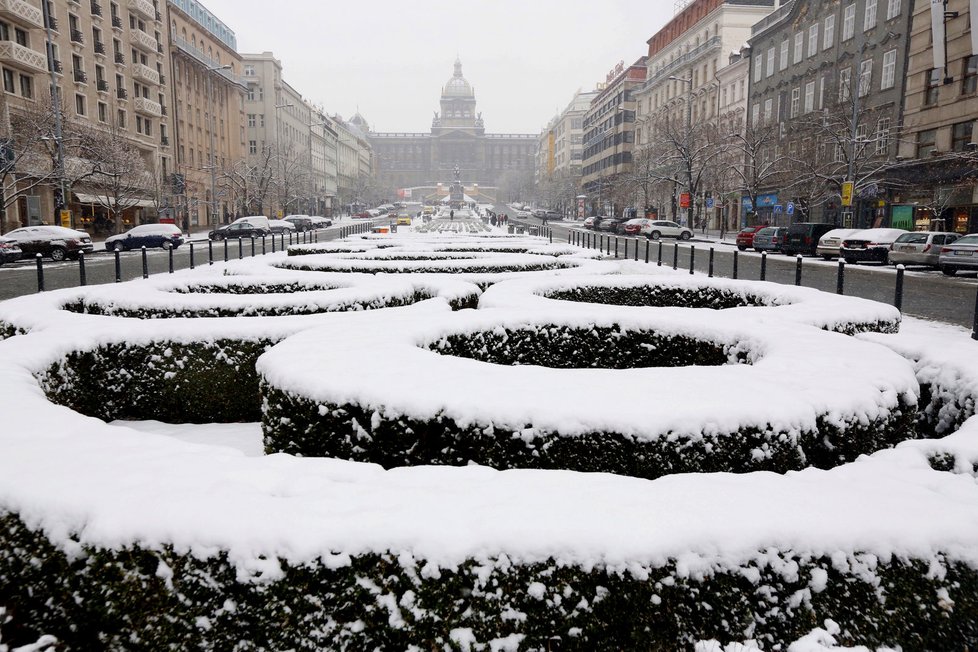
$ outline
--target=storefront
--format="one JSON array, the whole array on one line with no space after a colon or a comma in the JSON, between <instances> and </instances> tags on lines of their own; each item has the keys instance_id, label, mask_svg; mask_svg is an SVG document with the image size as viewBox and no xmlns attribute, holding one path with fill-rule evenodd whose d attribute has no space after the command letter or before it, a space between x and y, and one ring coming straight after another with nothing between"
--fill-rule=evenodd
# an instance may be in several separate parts
<instances>
[{"instance_id":1,"label":"storefront","mask_svg":"<svg viewBox=\"0 0 978 652\"><path fill-rule=\"evenodd\" d=\"M749 195L743 195L741 199L742 221L742 226L751 226L759 224L765 224L776 225L779 217L787 222L789 218L782 211L778 211L777 208L781 208L778 202L778 193L770 193L766 194L758 195L756 210Z\"/></svg>"},{"instance_id":2,"label":"storefront","mask_svg":"<svg viewBox=\"0 0 978 652\"><path fill-rule=\"evenodd\" d=\"M117 229L115 224L106 204L108 200L106 197L85 193L74 193L74 200L70 206L76 228L86 231L91 235L110 235L120 232L124 232L140 224L152 223L157 221L156 205L153 200L145 198L133 199L126 202L129 206L121 212L121 228Z\"/></svg>"}]
</instances>

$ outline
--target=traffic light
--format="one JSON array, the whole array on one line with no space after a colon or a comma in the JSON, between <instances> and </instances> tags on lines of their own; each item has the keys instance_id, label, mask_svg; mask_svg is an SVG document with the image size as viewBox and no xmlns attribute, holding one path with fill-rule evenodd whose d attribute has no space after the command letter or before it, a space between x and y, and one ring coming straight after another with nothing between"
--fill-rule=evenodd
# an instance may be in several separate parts
<instances>
[{"instance_id":1,"label":"traffic light","mask_svg":"<svg viewBox=\"0 0 978 652\"><path fill-rule=\"evenodd\" d=\"M59 211L65 208L64 197L61 188L55 188L53 192L53 196L55 208Z\"/></svg>"}]
</instances>

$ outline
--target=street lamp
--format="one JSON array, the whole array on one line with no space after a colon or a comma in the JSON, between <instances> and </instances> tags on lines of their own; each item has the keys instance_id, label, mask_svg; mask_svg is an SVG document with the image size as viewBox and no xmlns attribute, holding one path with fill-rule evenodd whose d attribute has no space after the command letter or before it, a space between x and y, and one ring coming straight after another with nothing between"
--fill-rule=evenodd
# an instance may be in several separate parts
<instances>
[{"instance_id":1,"label":"street lamp","mask_svg":"<svg viewBox=\"0 0 978 652\"><path fill-rule=\"evenodd\" d=\"M211 104L210 110L212 125L210 131L210 159L211 181L211 197L210 208L212 215L218 214L218 205L216 191L216 166L215 133L217 128L216 107L216 103L214 100L214 94L212 77L208 76L208 98ZM223 65L207 67L204 71L209 73L214 71L233 69L229 63ZM216 223L212 217L211 224Z\"/></svg>"},{"instance_id":2,"label":"street lamp","mask_svg":"<svg viewBox=\"0 0 978 652\"><path fill-rule=\"evenodd\" d=\"M688 77L684 78L670 75L667 79L680 82L687 84L686 118L685 143L685 162L687 181L687 194L689 197L689 206L686 210L686 226L690 226L691 220L689 219L692 209L692 174L691 151L692 91L693 89L692 68L690 68Z\"/></svg>"},{"instance_id":3,"label":"street lamp","mask_svg":"<svg viewBox=\"0 0 978 652\"><path fill-rule=\"evenodd\" d=\"M46 35L46 49L49 71L52 109L54 113L54 123L55 131L54 138L56 142L58 186L61 198L61 202L57 202L56 210L60 211L66 209L68 205L68 199L65 184L65 169L61 107L55 70L55 64L52 25L50 14L50 7L48 2L41 2ZM69 212L69 224L65 225L61 214L57 214L60 225L71 227Z\"/></svg>"}]
</instances>

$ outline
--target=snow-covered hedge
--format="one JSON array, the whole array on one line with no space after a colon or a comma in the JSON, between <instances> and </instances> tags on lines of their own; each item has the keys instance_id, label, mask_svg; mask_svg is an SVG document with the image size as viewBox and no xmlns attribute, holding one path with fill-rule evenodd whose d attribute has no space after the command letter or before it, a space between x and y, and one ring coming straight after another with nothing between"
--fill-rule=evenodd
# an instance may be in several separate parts
<instances>
[{"instance_id":1,"label":"snow-covered hedge","mask_svg":"<svg viewBox=\"0 0 978 652\"><path fill-rule=\"evenodd\" d=\"M554 314L484 310L449 315L435 322L424 319L362 319L355 326L317 329L285 341L260 359L266 451L374 462L388 468L406 465L479 463L497 468L533 468L599 471L649 478L680 472L798 470L810 466L829 468L912 437L918 386L909 363L884 348L806 326L771 322L759 331L754 321L734 316L684 312L668 317L609 309L598 317L583 306ZM862 362L840 380L835 358L823 355L829 348L844 358ZM712 404L704 388L723 387L724 401ZM424 389L423 397L392 378L411 378ZM342 375L322 374L326 368L346 369Z\"/></svg>"},{"instance_id":2,"label":"snow-covered hedge","mask_svg":"<svg viewBox=\"0 0 978 652\"><path fill-rule=\"evenodd\" d=\"M480 306L514 309L559 310L569 303L579 302L643 308L648 307L703 308L719 310L739 310L757 314L756 308L768 308L761 317L776 317L811 324L824 329L850 334L865 332L895 333L899 329L901 313L891 306L855 297L835 295L812 289L766 282L708 278L675 273L670 269L652 267L649 274L525 279L512 280L499 283L489 288L480 300Z\"/></svg>"},{"instance_id":3,"label":"snow-covered hedge","mask_svg":"<svg viewBox=\"0 0 978 652\"><path fill-rule=\"evenodd\" d=\"M371 258L352 258L328 257L312 255L291 257L278 265L282 269L306 271L339 272L347 273L356 272L362 273L413 274L427 273L436 274L481 274L507 272L530 272L554 270L576 267L578 263L574 260L528 254L505 254L483 255L471 254L471 257L453 259L422 255L408 260L387 260Z\"/></svg>"}]
</instances>

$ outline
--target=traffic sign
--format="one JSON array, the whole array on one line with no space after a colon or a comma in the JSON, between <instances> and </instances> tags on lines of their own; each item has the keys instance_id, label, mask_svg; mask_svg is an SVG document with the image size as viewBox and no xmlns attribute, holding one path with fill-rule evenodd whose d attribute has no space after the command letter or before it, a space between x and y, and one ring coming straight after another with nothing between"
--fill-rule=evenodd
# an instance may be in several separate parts
<instances>
[{"instance_id":1,"label":"traffic sign","mask_svg":"<svg viewBox=\"0 0 978 652\"><path fill-rule=\"evenodd\" d=\"M782 205L778 204L777 204L773 206L773 213L778 214L782 213L783 209Z\"/></svg>"},{"instance_id":2,"label":"traffic sign","mask_svg":"<svg viewBox=\"0 0 978 652\"><path fill-rule=\"evenodd\" d=\"M789 215L793 215L795 210L795 206L794 203L789 201L786 206L786 213Z\"/></svg>"},{"instance_id":3,"label":"traffic sign","mask_svg":"<svg viewBox=\"0 0 978 652\"><path fill-rule=\"evenodd\" d=\"M848 207L852 206L854 190L854 183L851 181L847 181L842 183L841 200L842 205Z\"/></svg>"},{"instance_id":4,"label":"traffic sign","mask_svg":"<svg viewBox=\"0 0 978 652\"><path fill-rule=\"evenodd\" d=\"M709 209L713 209L714 207L714 199L711 197L707 197L706 200L706 208Z\"/></svg>"},{"instance_id":5,"label":"traffic sign","mask_svg":"<svg viewBox=\"0 0 978 652\"><path fill-rule=\"evenodd\" d=\"M71 228L71 214L70 210L60 210L59 214L61 226L65 228Z\"/></svg>"}]
</instances>

